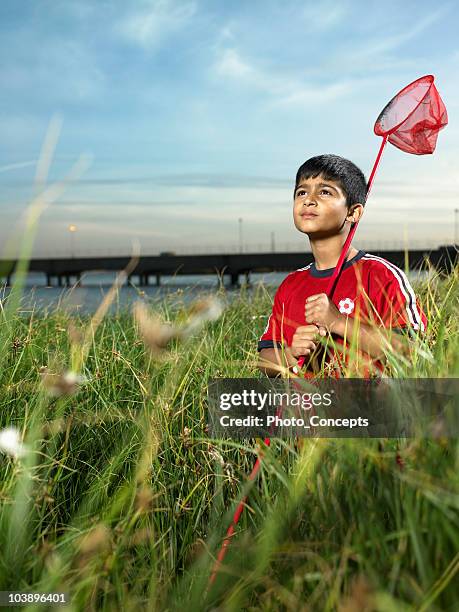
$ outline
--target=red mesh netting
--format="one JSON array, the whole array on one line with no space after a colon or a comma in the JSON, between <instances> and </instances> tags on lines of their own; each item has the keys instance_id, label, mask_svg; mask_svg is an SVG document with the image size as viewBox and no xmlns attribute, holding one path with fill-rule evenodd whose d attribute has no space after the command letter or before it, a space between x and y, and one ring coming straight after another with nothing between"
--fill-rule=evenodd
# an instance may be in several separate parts
<instances>
[{"instance_id":1,"label":"red mesh netting","mask_svg":"<svg viewBox=\"0 0 459 612\"><path fill-rule=\"evenodd\" d=\"M418 79L401 90L385 107L376 121L374 128L375 134L379 136L388 136L388 141L395 146L403 151L420 155L432 153L435 149L438 133L448 122L446 108L433 82L434 75L428 75Z\"/></svg>"}]
</instances>

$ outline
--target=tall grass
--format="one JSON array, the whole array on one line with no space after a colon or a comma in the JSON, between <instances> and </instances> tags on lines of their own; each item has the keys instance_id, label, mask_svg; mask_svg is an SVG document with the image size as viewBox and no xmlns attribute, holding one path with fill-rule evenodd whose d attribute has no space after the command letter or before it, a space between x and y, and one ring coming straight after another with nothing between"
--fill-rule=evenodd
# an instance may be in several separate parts
<instances>
[{"instance_id":1,"label":"tall grass","mask_svg":"<svg viewBox=\"0 0 459 612\"><path fill-rule=\"evenodd\" d=\"M0 381L0 430L12 425L20 431L29 452L22 459L0 454L0 590L68 591L72 610L179 610L185 606L191 610L453 610L459 600L459 457L457 439L305 440L302 444L276 439L264 455L260 477L251 488L247 507L214 585L208 589L209 574L235 504L245 489L245 478L259 450L256 441L210 440L207 429L207 380L212 377L258 377L256 344L271 310L272 294L261 285L250 295L245 288L228 304L223 287L218 296L226 306L221 317L184 336L174 335L154 352L140 322L127 309L107 318L70 315L59 309L42 317L38 311L23 316L3 303L0 319L4 350ZM459 266L449 276L439 275L416 286L429 321L426 337L414 342L411 360L392 358L386 373L400 377L458 377L459 351L457 320ZM149 313L181 330L194 317L179 293L148 303Z\"/></svg>"}]
</instances>

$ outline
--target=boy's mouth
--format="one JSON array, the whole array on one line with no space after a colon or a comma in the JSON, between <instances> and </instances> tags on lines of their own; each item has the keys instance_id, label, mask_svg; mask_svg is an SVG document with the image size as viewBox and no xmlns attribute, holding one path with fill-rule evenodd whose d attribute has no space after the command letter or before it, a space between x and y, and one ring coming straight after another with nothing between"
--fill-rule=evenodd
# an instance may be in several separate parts
<instances>
[{"instance_id":1,"label":"boy's mouth","mask_svg":"<svg viewBox=\"0 0 459 612\"><path fill-rule=\"evenodd\" d=\"M307 219L313 218L318 216L317 213L310 212L306 212L301 214L301 217Z\"/></svg>"}]
</instances>

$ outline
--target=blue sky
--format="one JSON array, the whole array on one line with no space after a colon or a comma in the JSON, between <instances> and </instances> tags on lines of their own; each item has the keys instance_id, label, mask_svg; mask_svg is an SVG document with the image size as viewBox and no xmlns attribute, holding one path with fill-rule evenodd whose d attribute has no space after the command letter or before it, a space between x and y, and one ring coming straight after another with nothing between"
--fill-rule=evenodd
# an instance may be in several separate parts
<instances>
[{"instance_id":1,"label":"blue sky","mask_svg":"<svg viewBox=\"0 0 459 612\"><path fill-rule=\"evenodd\" d=\"M0 7L0 128L0 178L1 242L15 230L34 191L36 164L51 117L57 114L63 121L48 180L61 179L82 152L93 155L90 167L41 218L35 254L62 254L70 252L68 224L77 225L73 248L78 252L128 251L133 239L139 239L144 253L170 249L227 248L238 243L238 218L243 218L244 243L269 248L273 231L278 249L285 244L308 248L308 239L294 228L291 211L293 180L299 164L315 154L336 153L352 160L369 176L381 140L373 134L373 124L382 107L399 89L421 75L432 73L449 114L449 125L440 133L435 155L409 156L388 144L354 245L368 246L381 241L452 242L454 235L454 209L459 207L457 159L459 88L459 44L457 40L459 5L455 2L285 1L92 0L2 0Z\"/></svg>"}]
</instances>

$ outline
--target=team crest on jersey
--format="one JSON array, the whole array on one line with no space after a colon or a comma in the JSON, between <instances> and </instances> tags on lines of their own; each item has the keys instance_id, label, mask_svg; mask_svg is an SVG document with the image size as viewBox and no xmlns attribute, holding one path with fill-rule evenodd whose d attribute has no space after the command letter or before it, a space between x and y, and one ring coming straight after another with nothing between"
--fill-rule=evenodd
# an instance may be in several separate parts
<instances>
[{"instance_id":1,"label":"team crest on jersey","mask_svg":"<svg viewBox=\"0 0 459 612\"><path fill-rule=\"evenodd\" d=\"M354 302L353 300L349 298L345 298L345 299L340 300L338 308L340 312L344 314L349 315L353 312L354 308Z\"/></svg>"}]
</instances>

